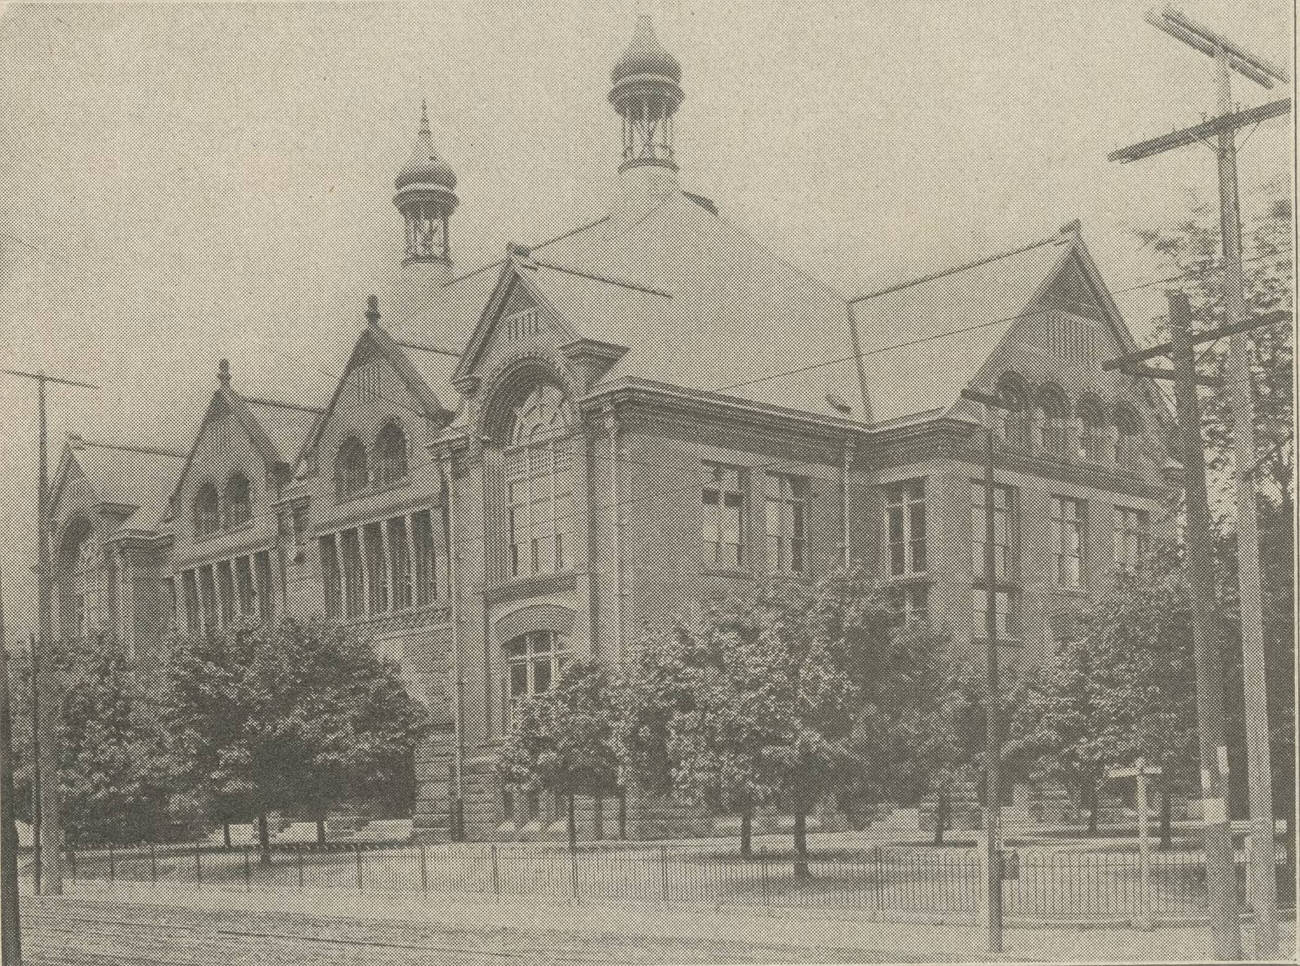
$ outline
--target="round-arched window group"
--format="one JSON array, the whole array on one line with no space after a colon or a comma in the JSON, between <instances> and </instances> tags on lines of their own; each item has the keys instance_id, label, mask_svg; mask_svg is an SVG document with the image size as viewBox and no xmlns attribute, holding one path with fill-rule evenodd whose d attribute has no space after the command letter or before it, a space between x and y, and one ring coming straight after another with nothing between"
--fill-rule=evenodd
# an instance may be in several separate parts
<instances>
[{"instance_id":1,"label":"round-arched window group","mask_svg":"<svg viewBox=\"0 0 1300 966\"><path fill-rule=\"evenodd\" d=\"M245 474L237 470L232 472L220 490L213 481L206 481L197 489L193 503L193 528L196 537L203 537L243 525L252 519L251 482Z\"/></svg>"},{"instance_id":2,"label":"round-arched window group","mask_svg":"<svg viewBox=\"0 0 1300 966\"><path fill-rule=\"evenodd\" d=\"M1137 467L1141 449L1142 421L1137 408L1127 401L1119 401L1108 407L1094 392L1083 392L1072 406L1069 397L1061 386L1051 381L1034 387L1019 373L1007 371L997 381L996 394L1004 407L996 410L996 428L1004 446L1027 453L1037 449L1041 455L1058 460L1100 463L1112 462L1123 467ZM1072 439L1070 428L1072 412L1077 419L1077 438ZM1034 423L1039 425L1041 435L1035 440Z\"/></svg>"},{"instance_id":3,"label":"round-arched window group","mask_svg":"<svg viewBox=\"0 0 1300 966\"><path fill-rule=\"evenodd\" d=\"M511 578L554 573L571 568L576 548L573 539L576 511L574 474L576 470L572 442L574 422L571 409L561 389L551 382L534 388L513 411L506 451L506 475Z\"/></svg>"},{"instance_id":4,"label":"round-arched window group","mask_svg":"<svg viewBox=\"0 0 1300 966\"><path fill-rule=\"evenodd\" d=\"M350 436L343 441L336 452L334 470L336 491L340 498L346 498L371 488L395 485L409 476L409 462L407 437L398 421L394 419L385 422L376 436L372 450L357 436Z\"/></svg>"}]
</instances>

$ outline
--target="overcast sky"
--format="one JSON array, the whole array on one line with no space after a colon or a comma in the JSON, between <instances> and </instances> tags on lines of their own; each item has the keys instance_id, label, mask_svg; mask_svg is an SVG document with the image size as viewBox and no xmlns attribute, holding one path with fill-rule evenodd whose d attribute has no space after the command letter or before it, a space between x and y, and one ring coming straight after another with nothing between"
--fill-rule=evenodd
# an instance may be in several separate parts
<instances>
[{"instance_id":1,"label":"overcast sky","mask_svg":"<svg viewBox=\"0 0 1300 966\"><path fill-rule=\"evenodd\" d=\"M461 203L450 228L456 265L465 269L499 257L508 241L535 242L606 210L619 149L617 119L606 100L609 68L627 41L636 11L653 13L662 39L685 67L677 149L685 188L713 197L724 213L791 260L851 293L1042 237L1076 216L1112 289L1155 277L1157 261L1134 240L1133 228L1178 220L1192 197L1215 193L1213 155L1195 148L1126 167L1106 162L1109 150L1196 121L1213 106L1212 63L1142 22L1146 0L745 0L566 0L316 4L7 5L0 0L0 366L62 373L101 384L103 392L50 391L53 456L66 433L187 448L214 386L218 358L229 357L239 390L323 405L361 321L365 297L400 256L402 235L391 182L410 152L422 96L428 98L436 146L458 172ZM34 386L0 380L0 551L6 616L18 634L31 627L35 448ZM1290 64L1292 27L1288 0L1188 0L1182 8L1265 57ZM1243 192L1290 169L1290 124L1276 121L1255 132L1242 158ZM1120 301L1140 339L1160 303L1160 287ZM1239 99L1250 105L1279 95L1238 80Z\"/></svg>"}]
</instances>

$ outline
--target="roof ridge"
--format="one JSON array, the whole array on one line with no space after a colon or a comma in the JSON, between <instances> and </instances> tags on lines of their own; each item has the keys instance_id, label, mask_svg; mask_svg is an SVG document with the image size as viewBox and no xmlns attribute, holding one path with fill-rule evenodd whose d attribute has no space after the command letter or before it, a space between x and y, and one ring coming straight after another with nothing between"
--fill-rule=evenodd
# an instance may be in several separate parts
<instances>
[{"instance_id":1,"label":"roof ridge","mask_svg":"<svg viewBox=\"0 0 1300 966\"><path fill-rule=\"evenodd\" d=\"M139 445L88 440L83 437L78 437L78 442L83 446L121 450L163 456L185 459L187 454L177 451Z\"/></svg>"},{"instance_id":2,"label":"roof ridge","mask_svg":"<svg viewBox=\"0 0 1300 966\"><path fill-rule=\"evenodd\" d=\"M611 220L612 215L607 214L592 222L575 227L542 242L529 246L531 251L534 251L605 223ZM446 287L504 263L508 259L502 258L483 265L443 283L441 287Z\"/></svg>"},{"instance_id":3,"label":"roof ridge","mask_svg":"<svg viewBox=\"0 0 1300 966\"><path fill-rule=\"evenodd\" d=\"M242 399L248 403L264 405L302 411L317 414L323 413L324 409L301 404L237 394Z\"/></svg>"},{"instance_id":4,"label":"roof ridge","mask_svg":"<svg viewBox=\"0 0 1300 966\"><path fill-rule=\"evenodd\" d=\"M1010 250L998 253L960 265L926 275L857 296L848 300L850 306L859 302L953 275L1009 257L1027 252L1051 244L1066 244L1074 235L1063 231L1045 239Z\"/></svg>"},{"instance_id":5,"label":"roof ridge","mask_svg":"<svg viewBox=\"0 0 1300 966\"><path fill-rule=\"evenodd\" d=\"M661 296L667 298L672 298L671 293L640 284L588 272L544 261L531 257L528 261L521 262L522 266L531 268L542 267L558 272L584 278L603 283Z\"/></svg>"}]
</instances>

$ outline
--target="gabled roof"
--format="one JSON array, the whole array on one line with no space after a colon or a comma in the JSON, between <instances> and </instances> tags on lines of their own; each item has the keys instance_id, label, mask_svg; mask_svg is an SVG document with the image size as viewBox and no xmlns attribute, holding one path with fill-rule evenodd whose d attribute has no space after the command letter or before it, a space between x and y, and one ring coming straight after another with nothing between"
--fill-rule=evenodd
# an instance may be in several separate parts
<instances>
[{"instance_id":1,"label":"gabled roof","mask_svg":"<svg viewBox=\"0 0 1300 966\"><path fill-rule=\"evenodd\" d=\"M762 247L752 237L675 187L639 207L617 209L610 218L586 227L508 264L498 278L504 283L509 270L519 276L532 294L555 310L574 337L628 348L596 385L596 391L636 378L698 391L719 392L745 400L824 416L834 412L825 398L829 392L850 400L861 400L846 300L829 286L814 280ZM459 376L473 365L493 314L490 303L462 360Z\"/></svg>"},{"instance_id":2,"label":"gabled roof","mask_svg":"<svg viewBox=\"0 0 1300 966\"><path fill-rule=\"evenodd\" d=\"M454 412L443 405L430 385L429 379L441 385L447 381L441 371L454 361L438 352L426 351L401 343L378 322L368 322L359 336L327 406L315 423L298 454L299 461L316 446L338 403L339 398L352 370L372 352L377 352L386 359L417 401L424 415L431 419L447 418ZM418 367L413 360L419 359Z\"/></svg>"},{"instance_id":3,"label":"gabled roof","mask_svg":"<svg viewBox=\"0 0 1300 966\"><path fill-rule=\"evenodd\" d=\"M71 469L75 465L86 478L97 504L108 504L136 508L122 527L154 533L166 514L168 502L185 461L185 454L164 449L113 443L89 441L70 435L62 453L51 491L51 506L56 507Z\"/></svg>"},{"instance_id":4,"label":"gabled roof","mask_svg":"<svg viewBox=\"0 0 1300 966\"><path fill-rule=\"evenodd\" d=\"M193 464L205 428L214 418L227 412L233 415L258 452L268 472L292 466L305 438L321 415L321 410L302 405L243 396L232 389L227 374L214 392L182 467L169 494L169 514L175 510L170 505L178 494Z\"/></svg>"},{"instance_id":5,"label":"gabled roof","mask_svg":"<svg viewBox=\"0 0 1300 966\"><path fill-rule=\"evenodd\" d=\"M961 401L960 392L970 386L1018 321L1030 317L1055 280L1074 265L1082 275L1104 320L1126 351L1135 347L1133 337L1103 283L1077 229L1075 222L1050 238L968 264L889 287L854 300L868 380L878 425L926 414L976 416L978 407Z\"/></svg>"}]
</instances>

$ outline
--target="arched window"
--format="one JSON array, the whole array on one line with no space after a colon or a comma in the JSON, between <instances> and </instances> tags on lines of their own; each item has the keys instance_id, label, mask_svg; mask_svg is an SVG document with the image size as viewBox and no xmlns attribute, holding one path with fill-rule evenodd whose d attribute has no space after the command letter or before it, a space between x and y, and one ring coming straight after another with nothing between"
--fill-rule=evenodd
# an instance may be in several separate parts
<instances>
[{"instance_id":1,"label":"arched window","mask_svg":"<svg viewBox=\"0 0 1300 966\"><path fill-rule=\"evenodd\" d=\"M194 532L196 537L203 537L215 533L220 529L219 496L216 486L209 482L201 485L195 496L193 508L194 524Z\"/></svg>"},{"instance_id":2,"label":"arched window","mask_svg":"<svg viewBox=\"0 0 1300 966\"><path fill-rule=\"evenodd\" d=\"M559 676L569 658L568 637L551 631L538 631L515 638L505 645L508 705L512 719L519 702L526 697L547 692Z\"/></svg>"},{"instance_id":3,"label":"arched window","mask_svg":"<svg viewBox=\"0 0 1300 966\"><path fill-rule=\"evenodd\" d=\"M1069 408L1068 398L1060 386L1053 383L1046 383L1039 388L1036 398L1036 404L1042 418L1042 437L1044 454L1050 457L1062 460L1066 459L1066 431Z\"/></svg>"},{"instance_id":4,"label":"arched window","mask_svg":"<svg viewBox=\"0 0 1300 966\"><path fill-rule=\"evenodd\" d=\"M1141 419L1135 407L1125 402L1119 402L1115 408L1115 424L1117 432L1115 457L1117 465L1134 469L1138 464L1141 428Z\"/></svg>"},{"instance_id":5,"label":"arched window","mask_svg":"<svg viewBox=\"0 0 1300 966\"><path fill-rule=\"evenodd\" d=\"M335 478L338 495L344 497L362 491L368 486L369 480L366 449L363 443L355 437L350 437L339 446L335 462Z\"/></svg>"},{"instance_id":6,"label":"arched window","mask_svg":"<svg viewBox=\"0 0 1300 966\"><path fill-rule=\"evenodd\" d=\"M1006 407L997 409L999 428L1004 442L1008 447L1028 451L1031 445L1030 419L1030 394L1028 384L1017 372L1006 372L999 378L996 391L997 396Z\"/></svg>"},{"instance_id":7,"label":"arched window","mask_svg":"<svg viewBox=\"0 0 1300 966\"><path fill-rule=\"evenodd\" d=\"M1096 463L1102 462L1105 436L1105 410L1099 398L1089 392L1079 398L1076 409L1081 423L1079 445L1080 457L1083 461Z\"/></svg>"},{"instance_id":8,"label":"arched window","mask_svg":"<svg viewBox=\"0 0 1300 966\"><path fill-rule=\"evenodd\" d=\"M388 421L378 433L375 449L375 467L374 472L376 485L392 484L406 478L409 473L406 435L397 421Z\"/></svg>"},{"instance_id":9,"label":"arched window","mask_svg":"<svg viewBox=\"0 0 1300 966\"><path fill-rule=\"evenodd\" d=\"M227 526L234 527L251 520L251 489L249 480L243 473L236 471L228 479L226 489L226 520Z\"/></svg>"},{"instance_id":10,"label":"arched window","mask_svg":"<svg viewBox=\"0 0 1300 966\"><path fill-rule=\"evenodd\" d=\"M572 566L574 550L572 537L576 509L572 444L572 420L569 406L558 386L547 385L536 388L515 411L507 455L506 477L509 512L510 576L519 576L554 573Z\"/></svg>"}]
</instances>

